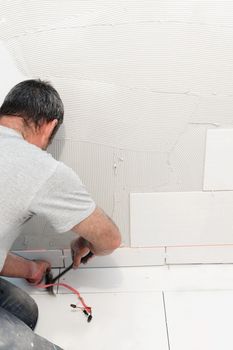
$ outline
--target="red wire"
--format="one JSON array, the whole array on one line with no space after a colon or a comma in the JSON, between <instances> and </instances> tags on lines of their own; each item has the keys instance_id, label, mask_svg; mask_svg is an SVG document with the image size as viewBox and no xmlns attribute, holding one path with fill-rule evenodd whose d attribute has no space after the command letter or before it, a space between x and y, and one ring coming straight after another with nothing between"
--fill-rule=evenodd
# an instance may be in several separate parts
<instances>
[{"instance_id":1,"label":"red wire","mask_svg":"<svg viewBox=\"0 0 233 350\"><path fill-rule=\"evenodd\" d=\"M46 289L44 288L46 288L54 286L62 286L68 289L78 296L78 297L82 304L84 309L90 314L91 314L91 307L87 306L80 294L76 289L67 284L63 283L55 283L53 284L40 284L35 287Z\"/></svg>"}]
</instances>

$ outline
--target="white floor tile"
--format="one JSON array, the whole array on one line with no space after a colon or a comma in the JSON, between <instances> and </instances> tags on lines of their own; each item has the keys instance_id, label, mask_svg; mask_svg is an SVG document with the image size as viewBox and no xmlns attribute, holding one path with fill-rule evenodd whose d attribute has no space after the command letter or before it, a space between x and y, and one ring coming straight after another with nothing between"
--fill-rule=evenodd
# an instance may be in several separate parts
<instances>
[{"instance_id":1,"label":"white floor tile","mask_svg":"<svg viewBox=\"0 0 233 350\"><path fill-rule=\"evenodd\" d=\"M158 267L127 267L125 268L100 268L82 269L72 270L62 277L59 282L68 284L78 289L82 292L100 293L105 292L119 292L150 291L154 291L164 269L155 269ZM59 287L59 293L70 293L65 289Z\"/></svg>"},{"instance_id":2,"label":"white floor tile","mask_svg":"<svg viewBox=\"0 0 233 350\"><path fill-rule=\"evenodd\" d=\"M170 346L170 350L195 350L199 349L214 350L232 349L233 347L232 327L233 321L233 291L219 292L165 292L165 301L168 327Z\"/></svg>"},{"instance_id":3,"label":"white floor tile","mask_svg":"<svg viewBox=\"0 0 233 350\"><path fill-rule=\"evenodd\" d=\"M166 330L164 310L163 306L162 293L107 293L83 295L85 302L93 308L93 320L88 324L82 312L74 310L69 307L70 303L76 303L77 299L74 295L58 295L55 297L40 295L35 295L34 298L38 304L40 312L39 321L35 332L67 350L87 349L104 350L138 350L151 349L168 350L168 346Z\"/></svg>"},{"instance_id":4,"label":"white floor tile","mask_svg":"<svg viewBox=\"0 0 233 350\"><path fill-rule=\"evenodd\" d=\"M84 269L72 270L62 277L60 282L69 284L83 293L121 292L127 292L160 291L164 290L173 291L196 290L220 290L233 289L233 265L183 265L165 266L143 267L113 268L106 268ZM70 293L69 290L59 287L59 293L63 294Z\"/></svg>"},{"instance_id":5,"label":"white floor tile","mask_svg":"<svg viewBox=\"0 0 233 350\"><path fill-rule=\"evenodd\" d=\"M220 265L178 265L166 266L144 267L112 268L96 268L72 270L62 277L60 282L66 283L83 293L141 292L158 291L188 291L211 290L233 290L233 265L218 264ZM47 294L47 291L32 287L22 279L8 278L8 280L15 284L30 294ZM59 294L69 294L71 291L59 286L58 291ZM53 269L54 277L58 274L59 269ZM54 290L56 291L56 286Z\"/></svg>"},{"instance_id":6,"label":"white floor tile","mask_svg":"<svg viewBox=\"0 0 233 350\"><path fill-rule=\"evenodd\" d=\"M93 308L93 320L89 324L81 311L71 309L69 304L78 302L77 297L61 287L56 297L50 296L45 292L26 286L22 280L13 280L31 294L38 304L40 312L39 321L36 332L67 350L73 350L79 348L95 348L95 350L103 350L111 348L111 350L141 350L146 348L164 350L168 350L168 344L162 294L164 291L170 350L195 350L199 349L224 350L233 348L233 341L230 337L233 319L233 270L233 265L173 265L167 266L124 268L95 268L74 270L69 272L62 280L79 290L86 303ZM59 271L54 270L54 276Z\"/></svg>"},{"instance_id":7,"label":"white floor tile","mask_svg":"<svg viewBox=\"0 0 233 350\"><path fill-rule=\"evenodd\" d=\"M214 265L200 264L202 265L171 265L167 274L167 278L165 276L166 281L163 281L163 290L172 291L192 291L225 290L233 290L233 265L218 264Z\"/></svg>"}]
</instances>

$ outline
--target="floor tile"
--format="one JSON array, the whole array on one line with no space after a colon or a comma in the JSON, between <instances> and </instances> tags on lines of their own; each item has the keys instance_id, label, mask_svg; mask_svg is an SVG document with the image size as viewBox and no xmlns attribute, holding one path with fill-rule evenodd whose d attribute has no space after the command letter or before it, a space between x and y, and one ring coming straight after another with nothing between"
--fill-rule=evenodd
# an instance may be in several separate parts
<instances>
[{"instance_id":1,"label":"floor tile","mask_svg":"<svg viewBox=\"0 0 233 350\"><path fill-rule=\"evenodd\" d=\"M162 285L161 282L166 280L165 274L168 267L145 267L127 267L125 268L100 268L84 269L70 270L67 274L63 276L59 282L66 283L83 292L99 293L106 292L123 292L146 291L153 291ZM65 289L59 287L59 293L70 293Z\"/></svg>"},{"instance_id":2,"label":"floor tile","mask_svg":"<svg viewBox=\"0 0 233 350\"><path fill-rule=\"evenodd\" d=\"M228 264L206 265L202 264L200 265L179 265L165 266L143 267L107 268L96 268L72 270L65 275L60 280L61 283L66 283L82 293L101 293L124 292L171 291L188 291L211 290L233 290L233 264ZM22 279L8 278L8 280L22 288L30 294L47 294L47 291L32 287ZM72 292L62 286L58 288L58 294L68 294ZM53 275L55 276L59 273L59 269L53 269Z\"/></svg>"},{"instance_id":3,"label":"floor tile","mask_svg":"<svg viewBox=\"0 0 233 350\"><path fill-rule=\"evenodd\" d=\"M163 281L163 290L172 291L195 291L224 290L233 290L233 264L209 264L211 265L205 264L196 265L170 265L167 273L167 277L163 276L166 281Z\"/></svg>"},{"instance_id":4,"label":"floor tile","mask_svg":"<svg viewBox=\"0 0 233 350\"><path fill-rule=\"evenodd\" d=\"M120 292L126 292L159 291L166 290L170 291L197 290L207 290L214 289L220 290L233 289L233 265L228 265L221 264L217 265L179 265L165 266L143 267L109 268L104 268L82 269L72 270L62 277L60 282L66 283L85 293ZM71 292L59 286L59 293L63 294Z\"/></svg>"},{"instance_id":5,"label":"floor tile","mask_svg":"<svg viewBox=\"0 0 233 350\"><path fill-rule=\"evenodd\" d=\"M151 293L107 293L83 295L85 302L93 308L93 319L89 324L81 311L70 308L70 303L76 303L77 298L73 295L59 295L53 297L42 295L35 295L33 296L38 304L40 312L39 321L35 332L67 350L87 349L104 350L138 350L151 349L168 350L168 346L164 311L163 304L162 293L158 292Z\"/></svg>"},{"instance_id":6,"label":"floor tile","mask_svg":"<svg viewBox=\"0 0 233 350\"><path fill-rule=\"evenodd\" d=\"M165 292L165 298L166 312L169 336L170 350L193 350L202 349L215 350L232 349L233 347L232 327L233 319L233 291L212 291L208 292Z\"/></svg>"}]
</instances>

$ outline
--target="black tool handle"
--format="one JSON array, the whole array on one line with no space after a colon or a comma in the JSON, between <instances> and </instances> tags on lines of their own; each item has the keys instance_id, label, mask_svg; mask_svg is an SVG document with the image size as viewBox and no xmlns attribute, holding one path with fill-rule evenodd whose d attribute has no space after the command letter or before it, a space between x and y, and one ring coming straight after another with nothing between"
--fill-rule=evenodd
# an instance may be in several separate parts
<instances>
[{"instance_id":1,"label":"black tool handle","mask_svg":"<svg viewBox=\"0 0 233 350\"><path fill-rule=\"evenodd\" d=\"M53 278L52 283L55 283L56 281L70 270L73 268L73 261L72 264L68 266L68 267L55 277ZM86 264L89 259L90 258L94 255L92 254L94 253L90 252L88 254L81 259L81 263Z\"/></svg>"},{"instance_id":2,"label":"black tool handle","mask_svg":"<svg viewBox=\"0 0 233 350\"><path fill-rule=\"evenodd\" d=\"M55 277L53 278L52 283L54 283L61 277L66 273L73 268L73 263L69 266L59 274Z\"/></svg>"},{"instance_id":3,"label":"black tool handle","mask_svg":"<svg viewBox=\"0 0 233 350\"><path fill-rule=\"evenodd\" d=\"M81 263L86 264L87 262L94 254L90 251L87 255L81 258Z\"/></svg>"}]
</instances>

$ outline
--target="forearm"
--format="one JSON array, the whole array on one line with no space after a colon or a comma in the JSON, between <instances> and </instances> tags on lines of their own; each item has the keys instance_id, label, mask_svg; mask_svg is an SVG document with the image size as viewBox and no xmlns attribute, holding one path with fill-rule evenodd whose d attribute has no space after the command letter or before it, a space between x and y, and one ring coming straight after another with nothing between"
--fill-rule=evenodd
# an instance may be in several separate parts
<instances>
[{"instance_id":1,"label":"forearm","mask_svg":"<svg viewBox=\"0 0 233 350\"><path fill-rule=\"evenodd\" d=\"M34 266L35 263L33 261L27 260L19 256L14 255L10 253L8 253L7 257L4 264L3 268L0 273L0 275L8 277L17 277L24 278L26 279L31 278Z\"/></svg>"},{"instance_id":2,"label":"forearm","mask_svg":"<svg viewBox=\"0 0 233 350\"><path fill-rule=\"evenodd\" d=\"M74 227L73 231L77 233L84 239L89 243L89 247L92 252L96 255L107 255L112 253L116 249L120 246L121 240L121 236L118 228L112 220L104 213L102 209L96 208L93 214L86 219L82 222Z\"/></svg>"},{"instance_id":3,"label":"forearm","mask_svg":"<svg viewBox=\"0 0 233 350\"><path fill-rule=\"evenodd\" d=\"M116 246L112 247L112 241L111 237L108 237L108 235L103 236L99 237L96 234L96 237L92 238L91 241L89 241L83 237L82 237L87 243L87 245L92 253L97 256L102 256L111 254L118 246Z\"/></svg>"},{"instance_id":4,"label":"forearm","mask_svg":"<svg viewBox=\"0 0 233 350\"><path fill-rule=\"evenodd\" d=\"M93 235L92 240L92 241L88 243L90 244L90 249L95 255L99 256L108 255L112 253L115 249L119 247L121 240L121 236L118 228L111 218L105 213L101 211L104 216L109 220L110 225L109 230L105 230L104 234L103 232L97 230L95 235ZM112 227L114 229L111 229L111 225Z\"/></svg>"},{"instance_id":5,"label":"forearm","mask_svg":"<svg viewBox=\"0 0 233 350\"><path fill-rule=\"evenodd\" d=\"M90 250L94 255L99 256L110 255L115 249L110 250L108 249L104 249L98 245L93 245L93 244L89 242L88 241Z\"/></svg>"}]
</instances>

